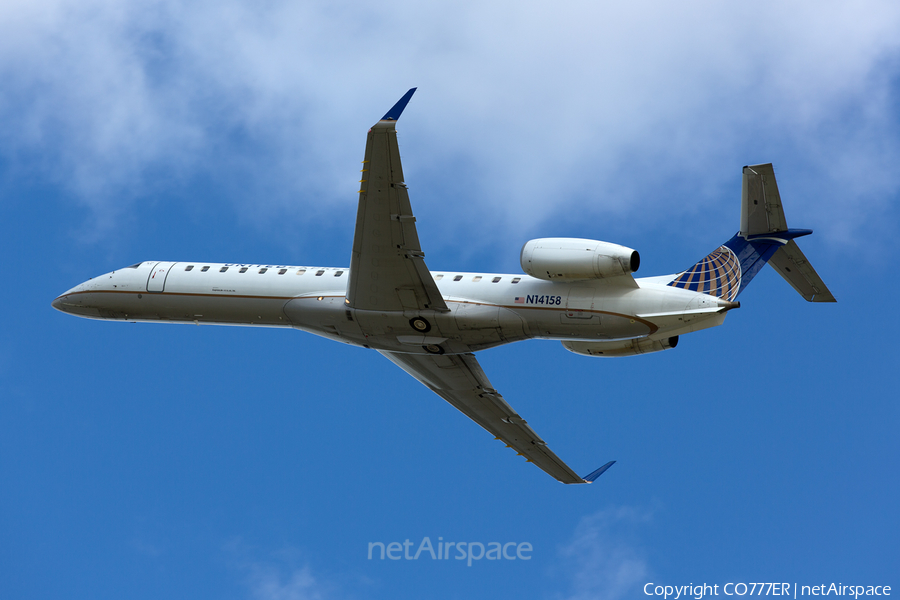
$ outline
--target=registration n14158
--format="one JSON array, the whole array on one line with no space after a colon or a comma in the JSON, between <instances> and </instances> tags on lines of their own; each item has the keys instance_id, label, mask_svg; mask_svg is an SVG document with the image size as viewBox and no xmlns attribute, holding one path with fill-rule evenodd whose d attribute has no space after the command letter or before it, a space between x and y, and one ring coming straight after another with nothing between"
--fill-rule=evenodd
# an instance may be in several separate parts
<instances>
[{"instance_id":1,"label":"registration n14158","mask_svg":"<svg viewBox=\"0 0 900 600\"><path fill-rule=\"evenodd\" d=\"M561 296L547 295L527 295L524 302L528 304L551 305L561 305L562 301Z\"/></svg>"}]
</instances>

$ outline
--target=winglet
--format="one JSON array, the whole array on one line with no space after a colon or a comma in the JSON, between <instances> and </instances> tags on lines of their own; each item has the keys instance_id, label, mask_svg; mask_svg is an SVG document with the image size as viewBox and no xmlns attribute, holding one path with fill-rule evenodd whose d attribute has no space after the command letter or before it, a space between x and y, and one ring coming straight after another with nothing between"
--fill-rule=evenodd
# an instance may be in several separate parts
<instances>
[{"instance_id":1,"label":"winglet","mask_svg":"<svg viewBox=\"0 0 900 600\"><path fill-rule=\"evenodd\" d=\"M613 460L614 461L610 461L594 471L587 475L583 477L583 480L588 483L592 483L601 475L609 469L617 461Z\"/></svg>"},{"instance_id":2,"label":"winglet","mask_svg":"<svg viewBox=\"0 0 900 600\"><path fill-rule=\"evenodd\" d=\"M383 121L394 121L398 120L401 114L410 100L417 88L414 87L409 90L381 119Z\"/></svg>"}]
</instances>

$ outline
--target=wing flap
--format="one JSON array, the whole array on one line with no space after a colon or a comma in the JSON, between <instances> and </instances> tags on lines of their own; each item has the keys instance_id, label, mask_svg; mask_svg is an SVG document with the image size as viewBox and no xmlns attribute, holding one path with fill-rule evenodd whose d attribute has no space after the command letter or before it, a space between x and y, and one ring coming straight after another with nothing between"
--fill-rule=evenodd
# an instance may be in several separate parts
<instances>
[{"instance_id":1,"label":"wing flap","mask_svg":"<svg viewBox=\"0 0 900 600\"><path fill-rule=\"evenodd\" d=\"M473 354L449 355L433 355L405 354L379 351L386 357L415 378L493 435L540 468L563 483L585 483L586 479L579 476L554 453L549 449L544 441L493 387Z\"/></svg>"}]
</instances>

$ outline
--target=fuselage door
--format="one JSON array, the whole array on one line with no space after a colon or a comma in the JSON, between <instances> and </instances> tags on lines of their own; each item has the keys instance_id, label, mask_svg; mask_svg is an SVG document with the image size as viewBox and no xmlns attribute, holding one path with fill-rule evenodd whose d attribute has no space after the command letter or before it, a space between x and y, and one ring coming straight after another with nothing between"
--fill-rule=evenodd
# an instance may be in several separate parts
<instances>
[{"instance_id":1,"label":"fuselage door","mask_svg":"<svg viewBox=\"0 0 900 600\"><path fill-rule=\"evenodd\" d=\"M594 301L595 291L593 287L573 285L570 290L566 304L566 311L560 314L560 321L563 326L575 327L573 331L580 332L586 328L595 328L599 327L601 319L595 308Z\"/></svg>"},{"instance_id":2,"label":"fuselage door","mask_svg":"<svg viewBox=\"0 0 900 600\"><path fill-rule=\"evenodd\" d=\"M166 278L170 269L175 263L173 262L158 262L151 270L147 284L147 292L163 292Z\"/></svg>"},{"instance_id":3,"label":"fuselage door","mask_svg":"<svg viewBox=\"0 0 900 600\"><path fill-rule=\"evenodd\" d=\"M570 318L579 318L590 319L594 308L594 288L587 286L581 286L573 285L570 289L566 304L567 314Z\"/></svg>"}]
</instances>

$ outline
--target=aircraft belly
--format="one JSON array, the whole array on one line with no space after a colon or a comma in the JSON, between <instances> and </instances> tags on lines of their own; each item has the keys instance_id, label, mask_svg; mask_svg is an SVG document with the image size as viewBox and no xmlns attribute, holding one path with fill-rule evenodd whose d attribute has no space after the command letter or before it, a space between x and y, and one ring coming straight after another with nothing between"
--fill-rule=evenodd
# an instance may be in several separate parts
<instances>
[{"instance_id":1,"label":"aircraft belly","mask_svg":"<svg viewBox=\"0 0 900 600\"><path fill-rule=\"evenodd\" d=\"M601 325L596 332L600 334L597 339L616 339L640 337L650 334L655 330L653 324L635 317L615 314L604 314L600 316ZM591 331L586 334L590 336L595 333Z\"/></svg>"},{"instance_id":2,"label":"aircraft belly","mask_svg":"<svg viewBox=\"0 0 900 600\"><path fill-rule=\"evenodd\" d=\"M488 330L492 329L497 330L500 328L500 307L496 305L464 301L454 303L454 308L453 312L457 328L461 331L472 330Z\"/></svg>"},{"instance_id":3,"label":"aircraft belly","mask_svg":"<svg viewBox=\"0 0 900 600\"><path fill-rule=\"evenodd\" d=\"M292 299L283 304L283 313L295 328L332 339L355 345L366 345L366 340L356 316L357 311L346 306L344 302L345 295L319 296L308 295Z\"/></svg>"},{"instance_id":4,"label":"aircraft belly","mask_svg":"<svg viewBox=\"0 0 900 600\"><path fill-rule=\"evenodd\" d=\"M453 317L450 326L455 325L456 329L455 337L474 351L488 348L520 340L527 339L526 325L520 315L513 311L497 305L470 301L459 301L450 303Z\"/></svg>"},{"instance_id":5,"label":"aircraft belly","mask_svg":"<svg viewBox=\"0 0 900 600\"><path fill-rule=\"evenodd\" d=\"M401 353L460 353L469 351L458 339L453 337L453 328L449 327L442 313L434 311L380 311L351 309L351 313L357 324L364 343L367 347ZM414 326L413 320L420 326Z\"/></svg>"},{"instance_id":6,"label":"aircraft belly","mask_svg":"<svg viewBox=\"0 0 900 600\"><path fill-rule=\"evenodd\" d=\"M341 314L345 313L354 320L364 344L368 347L402 353L435 353L458 354L484 349L527 338L525 324L515 312L493 304L457 301L448 301L451 311L376 311L344 308ZM303 322L308 326L312 324L308 315ZM291 320L300 319L289 313Z\"/></svg>"},{"instance_id":7,"label":"aircraft belly","mask_svg":"<svg viewBox=\"0 0 900 600\"><path fill-rule=\"evenodd\" d=\"M131 302L131 309L134 313L129 313L129 319L142 320L158 320L182 322L217 323L240 325L285 326L290 325L282 312L283 298L256 298L193 294L140 294Z\"/></svg>"},{"instance_id":8,"label":"aircraft belly","mask_svg":"<svg viewBox=\"0 0 900 600\"><path fill-rule=\"evenodd\" d=\"M633 316L598 310L584 311L536 309L519 311L527 321L532 337L554 339L616 339L646 336L657 328L648 321Z\"/></svg>"}]
</instances>

